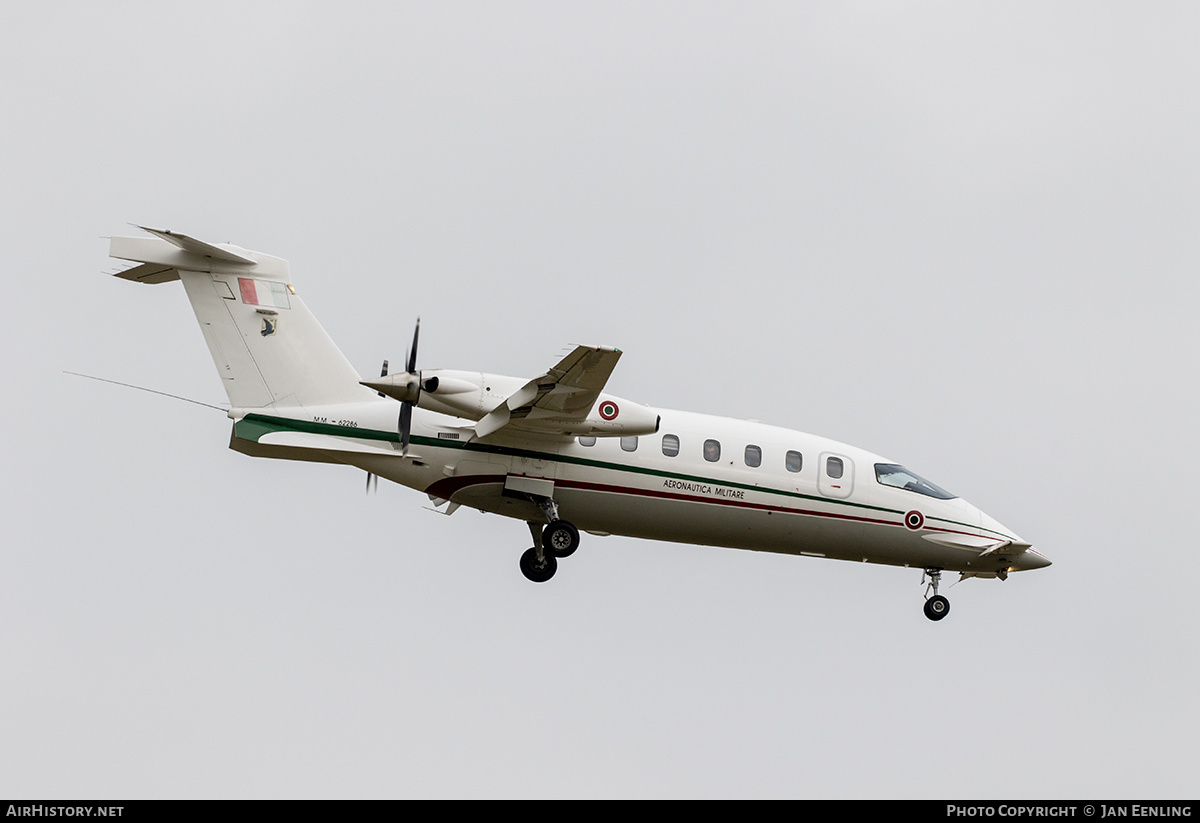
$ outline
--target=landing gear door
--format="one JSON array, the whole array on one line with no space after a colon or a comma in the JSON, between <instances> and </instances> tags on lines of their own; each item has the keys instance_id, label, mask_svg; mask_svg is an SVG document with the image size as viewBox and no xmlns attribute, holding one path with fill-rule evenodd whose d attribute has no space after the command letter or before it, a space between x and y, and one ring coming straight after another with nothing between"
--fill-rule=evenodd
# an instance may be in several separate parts
<instances>
[{"instance_id":1,"label":"landing gear door","mask_svg":"<svg viewBox=\"0 0 1200 823\"><path fill-rule=\"evenodd\" d=\"M852 494L854 486L854 464L847 456L827 452L820 454L818 472L818 487L821 494L833 498L842 499L847 498Z\"/></svg>"}]
</instances>

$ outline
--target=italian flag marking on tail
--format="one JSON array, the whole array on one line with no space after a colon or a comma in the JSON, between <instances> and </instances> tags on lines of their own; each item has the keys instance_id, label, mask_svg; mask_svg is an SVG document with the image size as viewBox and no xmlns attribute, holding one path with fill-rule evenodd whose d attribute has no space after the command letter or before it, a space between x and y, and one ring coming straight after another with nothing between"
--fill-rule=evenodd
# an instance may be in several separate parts
<instances>
[{"instance_id":1,"label":"italian flag marking on tail","mask_svg":"<svg viewBox=\"0 0 1200 823\"><path fill-rule=\"evenodd\" d=\"M238 281L242 302L250 305L267 306L277 308L290 309L287 286L283 283L238 277Z\"/></svg>"}]
</instances>

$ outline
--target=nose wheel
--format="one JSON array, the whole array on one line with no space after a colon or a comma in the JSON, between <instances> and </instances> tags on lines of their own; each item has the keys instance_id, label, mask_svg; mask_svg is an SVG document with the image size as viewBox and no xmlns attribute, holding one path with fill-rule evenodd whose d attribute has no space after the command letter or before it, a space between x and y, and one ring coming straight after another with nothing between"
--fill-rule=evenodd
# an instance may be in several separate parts
<instances>
[{"instance_id":1,"label":"nose wheel","mask_svg":"<svg viewBox=\"0 0 1200 823\"><path fill-rule=\"evenodd\" d=\"M937 621L945 617L949 612L950 604L946 597L939 595L935 595L926 600L924 607L924 613L930 620Z\"/></svg>"},{"instance_id":2,"label":"nose wheel","mask_svg":"<svg viewBox=\"0 0 1200 823\"><path fill-rule=\"evenodd\" d=\"M937 593L942 569L929 568L924 570L923 581L928 579L924 609L925 616L930 620L938 621L946 617L950 609L950 604L947 598Z\"/></svg>"}]
</instances>

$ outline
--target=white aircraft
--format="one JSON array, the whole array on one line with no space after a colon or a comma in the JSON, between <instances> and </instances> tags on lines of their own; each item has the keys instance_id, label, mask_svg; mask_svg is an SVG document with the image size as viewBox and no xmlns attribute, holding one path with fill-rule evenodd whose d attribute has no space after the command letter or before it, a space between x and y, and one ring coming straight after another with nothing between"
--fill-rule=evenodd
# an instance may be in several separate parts
<instances>
[{"instance_id":1,"label":"white aircraft","mask_svg":"<svg viewBox=\"0 0 1200 823\"><path fill-rule=\"evenodd\" d=\"M928 581L924 613L935 621L948 614L949 601L937 591L943 570L971 577L1006 579L1008 572L1041 568L1051 564L1027 542L980 510L888 459L836 441L759 423L643 406L603 392L622 352L611 347L581 346L532 380L477 372L417 369L418 323L403 372L363 380L308 311L292 284L286 260L231 245L206 243L179 233L142 227L151 237L111 237L110 256L140 264L115 276L142 283L182 281L228 395L233 429L230 447L250 456L345 464L367 471L367 485L378 476L423 492L449 515L462 505L526 521L534 543L520 558L520 569L530 581L546 582L581 543L578 531L920 568Z\"/></svg>"}]
</instances>

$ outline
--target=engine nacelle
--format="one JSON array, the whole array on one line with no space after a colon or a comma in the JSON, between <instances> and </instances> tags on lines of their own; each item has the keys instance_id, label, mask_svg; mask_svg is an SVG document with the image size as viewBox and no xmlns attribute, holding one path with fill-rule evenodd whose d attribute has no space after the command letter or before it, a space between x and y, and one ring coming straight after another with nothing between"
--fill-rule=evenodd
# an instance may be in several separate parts
<instances>
[{"instance_id":1,"label":"engine nacelle","mask_svg":"<svg viewBox=\"0 0 1200 823\"><path fill-rule=\"evenodd\" d=\"M452 370L422 370L418 375L398 374L363 383L401 401L414 403L424 409L476 421L483 419L528 385L526 379L500 375ZM608 437L652 434L658 430L660 416L651 409L611 395L601 394L588 416L582 420L569 418L552 409L534 408L525 413L498 421L513 429L540 432L558 432L575 436L593 436Z\"/></svg>"},{"instance_id":2,"label":"engine nacelle","mask_svg":"<svg viewBox=\"0 0 1200 823\"><path fill-rule=\"evenodd\" d=\"M661 417L655 410L611 395L602 394L588 417L581 421L564 421L564 426L562 430L576 436L626 436L655 434L659 429ZM538 410L534 409L527 419L535 419ZM542 418L549 424L553 418Z\"/></svg>"},{"instance_id":3,"label":"engine nacelle","mask_svg":"<svg viewBox=\"0 0 1200 823\"><path fill-rule=\"evenodd\" d=\"M417 405L421 408L457 417L478 421L527 382L519 378L455 370L422 370L421 375L422 390Z\"/></svg>"}]
</instances>

